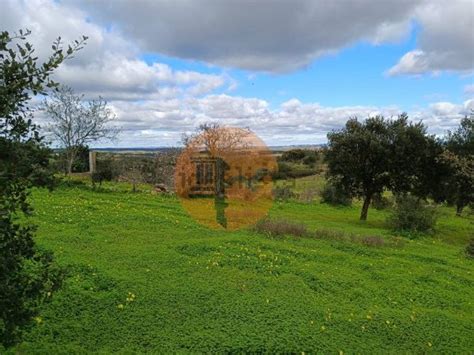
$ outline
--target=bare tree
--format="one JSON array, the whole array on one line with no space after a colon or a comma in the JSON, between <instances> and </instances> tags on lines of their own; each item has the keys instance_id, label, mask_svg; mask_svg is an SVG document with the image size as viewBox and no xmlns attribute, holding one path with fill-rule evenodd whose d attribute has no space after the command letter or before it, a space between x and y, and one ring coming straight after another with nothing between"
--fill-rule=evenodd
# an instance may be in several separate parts
<instances>
[{"instance_id":1,"label":"bare tree","mask_svg":"<svg viewBox=\"0 0 474 355\"><path fill-rule=\"evenodd\" d=\"M106 101L101 98L94 100L84 101L84 95L76 95L70 87L62 86L50 96L52 97L45 100L42 108L50 119L50 123L46 128L53 138L57 140L65 151L67 163L67 171L69 175L72 171L72 167L80 147L102 139L112 139L116 137L119 132L118 128L109 126L109 123L115 120L116 116L108 106Z\"/></svg>"}]
</instances>

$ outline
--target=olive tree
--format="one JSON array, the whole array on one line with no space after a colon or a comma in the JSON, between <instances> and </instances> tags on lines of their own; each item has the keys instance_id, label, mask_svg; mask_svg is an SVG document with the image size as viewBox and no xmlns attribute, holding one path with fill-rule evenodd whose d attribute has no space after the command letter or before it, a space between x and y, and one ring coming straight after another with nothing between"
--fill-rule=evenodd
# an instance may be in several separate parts
<instances>
[{"instance_id":1,"label":"olive tree","mask_svg":"<svg viewBox=\"0 0 474 355\"><path fill-rule=\"evenodd\" d=\"M54 266L51 254L37 249L34 240L34 227L18 217L22 214L28 216L32 208L28 201L29 189L34 186L51 186L53 179L52 172L48 169L49 151L45 145L37 127L32 122L32 110L29 106L29 102L33 95L46 94L48 88L55 88L58 84L51 80L51 75L58 66L82 47L86 37L64 50L60 37L52 45L53 52L44 63L39 62L32 45L25 40L31 32L27 30L14 35L6 31L0 32L0 343L7 347L19 340L22 327L29 323L41 302L58 284L58 274Z\"/></svg>"},{"instance_id":2,"label":"olive tree","mask_svg":"<svg viewBox=\"0 0 474 355\"><path fill-rule=\"evenodd\" d=\"M447 172L442 183L445 200L456 205L456 214L460 216L465 206L474 203L474 114L471 112L470 116L467 116L462 119L458 128L453 132L448 132L446 143L446 150L440 157L439 162L446 168Z\"/></svg>"},{"instance_id":3,"label":"olive tree","mask_svg":"<svg viewBox=\"0 0 474 355\"><path fill-rule=\"evenodd\" d=\"M326 160L328 164L328 177L332 184L351 197L361 198L363 202L360 216L360 220L366 220L369 206L374 196L382 194L384 190L391 190L396 193L403 193L410 192L424 198L429 191L422 186L431 178L431 172L428 168L435 163L438 144L433 136L427 135L425 126L421 123L409 123L407 114L402 114L396 119L386 119L381 116L369 118L362 123L355 118L349 119L343 129L328 134L328 147L326 155Z\"/></svg>"}]
</instances>

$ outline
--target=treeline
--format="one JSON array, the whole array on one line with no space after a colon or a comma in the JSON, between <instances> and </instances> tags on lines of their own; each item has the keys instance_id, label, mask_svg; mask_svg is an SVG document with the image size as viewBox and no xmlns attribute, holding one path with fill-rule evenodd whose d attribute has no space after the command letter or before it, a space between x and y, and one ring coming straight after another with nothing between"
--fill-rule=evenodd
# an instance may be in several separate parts
<instances>
[{"instance_id":1,"label":"treeline","mask_svg":"<svg viewBox=\"0 0 474 355\"><path fill-rule=\"evenodd\" d=\"M458 128L453 132L448 132L443 139L427 133L427 127L422 123L413 123L408 120L408 116L404 113L395 119L389 119L379 116L360 121L356 118L349 119L341 130L334 131L328 134L328 146L325 156L329 184L341 195L351 198L360 198L363 202L360 219L366 220L371 202L388 190L398 197L409 195L421 200L430 199L437 203L445 202L456 206L456 212L459 216L465 207L474 202L474 118L472 114L463 118Z\"/></svg>"},{"instance_id":2,"label":"treeline","mask_svg":"<svg viewBox=\"0 0 474 355\"><path fill-rule=\"evenodd\" d=\"M298 149L286 150L277 157L278 169L271 177L276 180L283 179L304 177L320 173L322 170L323 158L319 150L313 149Z\"/></svg>"}]
</instances>

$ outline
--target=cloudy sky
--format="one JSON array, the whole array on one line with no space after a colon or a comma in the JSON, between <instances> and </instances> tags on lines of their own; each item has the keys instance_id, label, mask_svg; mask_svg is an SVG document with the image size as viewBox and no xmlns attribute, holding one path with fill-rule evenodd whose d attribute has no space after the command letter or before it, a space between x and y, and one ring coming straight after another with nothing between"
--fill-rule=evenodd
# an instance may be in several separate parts
<instances>
[{"instance_id":1,"label":"cloudy sky","mask_svg":"<svg viewBox=\"0 0 474 355\"><path fill-rule=\"evenodd\" d=\"M118 0L112 1L88 0L1 0L0 27L11 31L29 27L33 33L29 41L35 44L40 56L46 55L53 40L60 35L67 43L84 35L89 37L87 46L57 71L55 79L72 87L87 98L104 97L116 113L122 133L116 143L102 142L98 146L143 147L170 146L178 144L182 133L191 131L201 123L212 121L253 129L269 145L325 143L327 131L340 128L350 116L362 118L377 114L393 116L406 111L414 121L423 120L436 135L455 127L463 116L474 108L474 0L171 0Z\"/></svg>"}]
</instances>

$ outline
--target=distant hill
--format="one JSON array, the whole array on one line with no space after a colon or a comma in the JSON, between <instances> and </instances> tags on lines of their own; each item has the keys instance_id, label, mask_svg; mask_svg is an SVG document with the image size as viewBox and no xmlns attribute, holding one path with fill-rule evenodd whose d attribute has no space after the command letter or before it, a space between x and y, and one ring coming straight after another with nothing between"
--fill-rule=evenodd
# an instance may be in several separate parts
<instances>
[{"instance_id":1,"label":"distant hill","mask_svg":"<svg viewBox=\"0 0 474 355\"><path fill-rule=\"evenodd\" d=\"M176 147L134 147L116 148L106 147L104 148L91 148L92 150L100 152L126 153L131 153L129 152L138 153L148 153L153 152L166 151L176 149ZM316 149L321 148L325 146L325 144L306 144L302 145L291 145L273 146L269 146L269 149L273 151L285 151L293 149Z\"/></svg>"}]
</instances>

